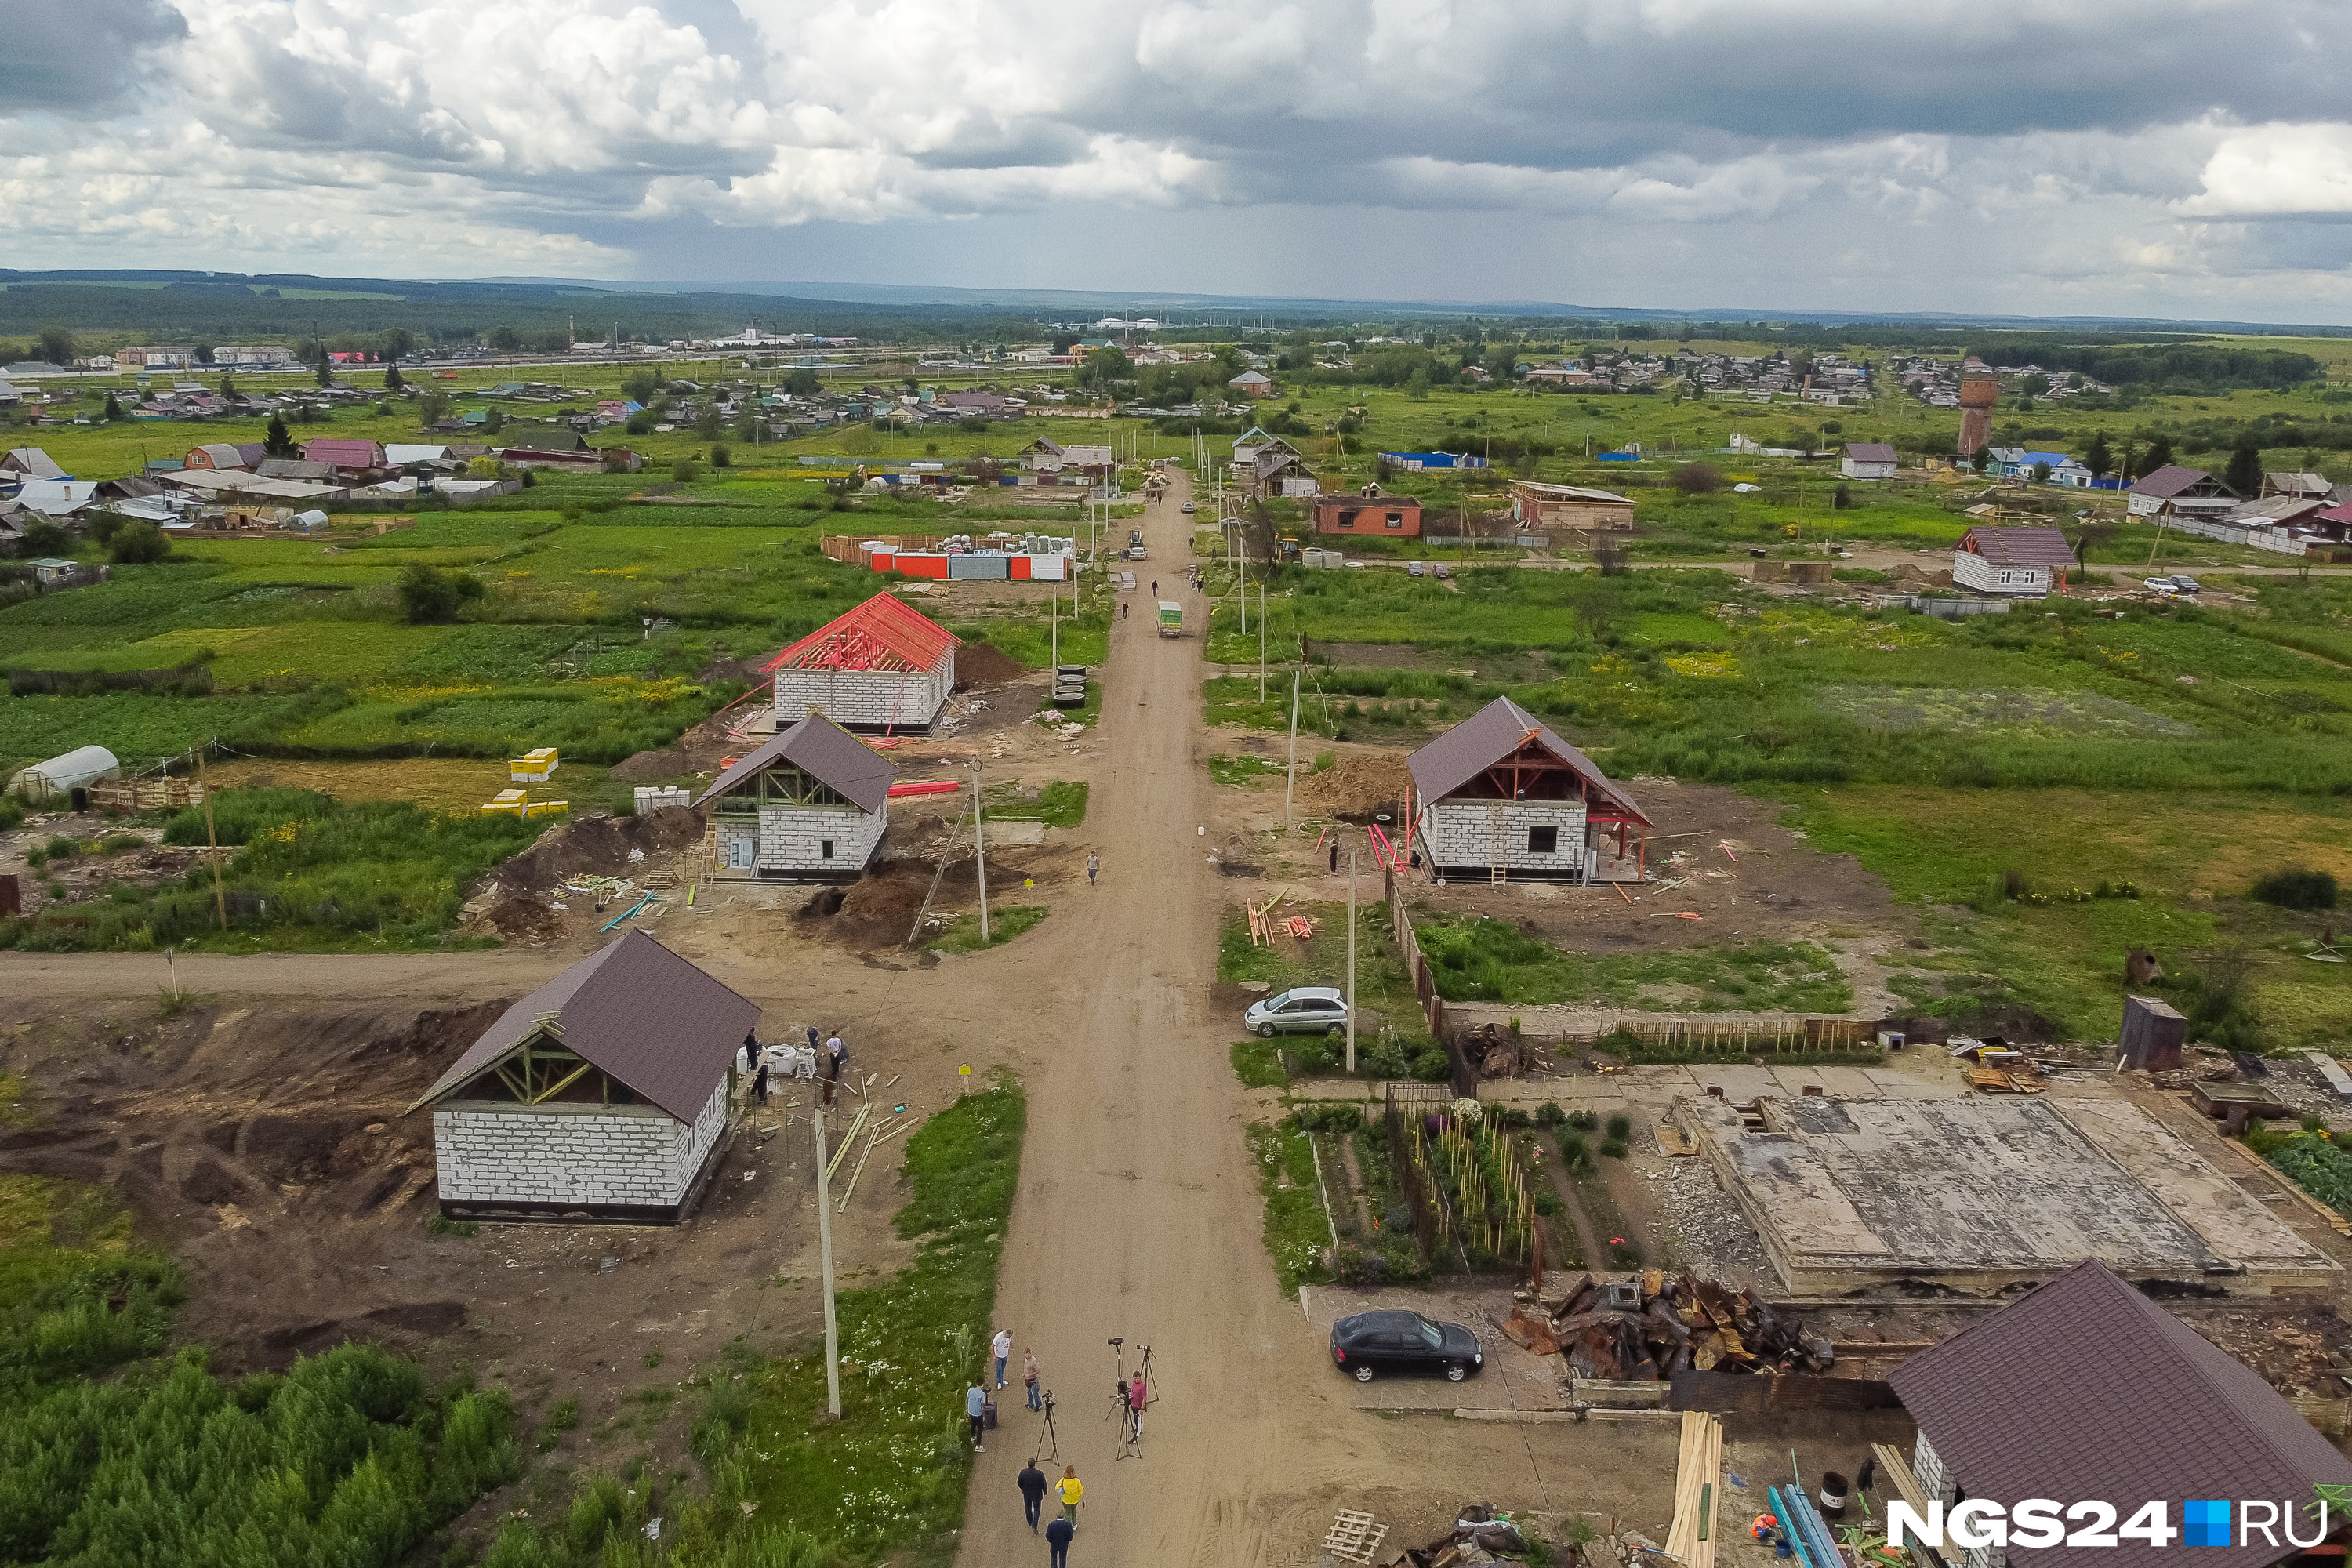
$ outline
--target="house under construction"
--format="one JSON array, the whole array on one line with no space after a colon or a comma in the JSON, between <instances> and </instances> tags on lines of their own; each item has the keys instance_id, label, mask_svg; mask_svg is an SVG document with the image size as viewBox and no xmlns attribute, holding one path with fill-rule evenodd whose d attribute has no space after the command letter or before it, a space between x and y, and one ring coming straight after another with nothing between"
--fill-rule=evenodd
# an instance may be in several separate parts
<instances>
[{"instance_id":1,"label":"house under construction","mask_svg":"<svg viewBox=\"0 0 2352 1568\"><path fill-rule=\"evenodd\" d=\"M783 649L762 668L773 676L775 727L781 731L813 713L821 713L846 730L875 732L927 732L944 709L953 689L956 637L885 591Z\"/></svg>"},{"instance_id":2,"label":"house under construction","mask_svg":"<svg viewBox=\"0 0 2352 1568\"><path fill-rule=\"evenodd\" d=\"M1509 699L1499 698L1407 759L1417 797L1413 818L1416 837L1436 879L1633 882L1643 879L1648 817L1591 760Z\"/></svg>"}]
</instances>

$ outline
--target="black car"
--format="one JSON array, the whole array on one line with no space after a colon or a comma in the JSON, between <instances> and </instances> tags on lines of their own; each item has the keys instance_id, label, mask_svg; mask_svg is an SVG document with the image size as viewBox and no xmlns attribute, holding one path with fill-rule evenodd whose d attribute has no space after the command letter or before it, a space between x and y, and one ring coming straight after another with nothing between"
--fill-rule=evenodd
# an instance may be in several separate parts
<instances>
[{"instance_id":1,"label":"black car","mask_svg":"<svg viewBox=\"0 0 2352 1568\"><path fill-rule=\"evenodd\" d=\"M1330 1337L1333 1362L1360 1382L1370 1382L1377 1373L1420 1371L1441 1372L1449 1381L1459 1382L1483 1365L1483 1355L1475 1334L1463 1324L1435 1322L1411 1310L1380 1310L1353 1315L1336 1321Z\"/></svg>"}]
</instances>

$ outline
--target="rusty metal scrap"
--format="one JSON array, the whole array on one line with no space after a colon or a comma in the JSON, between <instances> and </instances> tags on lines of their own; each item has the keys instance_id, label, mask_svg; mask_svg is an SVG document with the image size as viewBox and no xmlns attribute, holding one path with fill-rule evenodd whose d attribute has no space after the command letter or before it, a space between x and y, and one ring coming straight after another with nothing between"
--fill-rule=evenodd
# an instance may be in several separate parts
<instances>
[{"instance_id":1,"label":"rusty metal scrap","mask_svg":"<svg viewBox=\"0 0 2352 1568\"><path fill-rule=\"evenodd\" d=\"M1824 1334L1808 1331L1796 1315L1777 1310L1748 1290L1734 1293L1686 1272L1670 1276L1654 1268L1630 1281L1642 1304L1638 1311L1609 1307L1609 1286L1589 1275L1582 1276L1556 1300L1540 1308L1542 1318L1523 1309L1513 1312L1514 1341L1533 1346L1537 1329L1547 1330L1578 1377L1611 1381L1639 1381L1669 1377L1686 1370L1749 1373L1827 1373L1836 1361L1835 1348Z\"/></svg>"}]
</instances>

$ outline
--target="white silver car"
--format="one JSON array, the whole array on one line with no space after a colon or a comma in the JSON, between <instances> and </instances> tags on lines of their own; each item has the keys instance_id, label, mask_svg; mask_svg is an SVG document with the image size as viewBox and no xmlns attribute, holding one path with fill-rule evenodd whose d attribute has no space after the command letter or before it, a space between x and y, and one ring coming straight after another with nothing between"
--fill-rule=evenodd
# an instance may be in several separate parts
<instances>
[{"instance_id":1,"label":"white silver car","mask_svg":"<svg viewBox=\"0 0 2352 1568\"><path fill-rule=\"evenodd\" d=\"M1298 987L1262 999L1244 1012L1244 1025L1258 1037L1269 1038L1282 1033L1324 1033L1336 1037L1344 1034L1348 1020L1346 1002L1340 989L1324 986Z\"/></svg>"}]
</instances>

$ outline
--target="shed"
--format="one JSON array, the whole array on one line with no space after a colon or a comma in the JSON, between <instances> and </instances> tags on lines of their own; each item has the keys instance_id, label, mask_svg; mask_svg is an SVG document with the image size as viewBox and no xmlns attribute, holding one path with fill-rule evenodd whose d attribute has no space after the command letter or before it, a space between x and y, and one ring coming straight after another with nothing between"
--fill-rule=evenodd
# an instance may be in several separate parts
<instances>
[{"instance_id":1,"label":"shed","mask_svg":"<svg viewBox=\"0 0 2352 1568\"><path fill-rule=\"evenodd\" d=\"M108 749L92 743L19 770L10 777L5 793L17 795L32 803L70 800L92 783L121 776L121 763Z\"/></svg>"},{"instance_id":2,"label":"shed","mask_svg":"<svg viewBox=\"0 0 2352 1568\"><path fill-rule=\"evenodd\" d=\"M761 1018L759 1007L640 930L618 939L509 1007L409 1109L432 1106L440 1211L452 1217L675 1224L688 1214L724 1155L732 1062Z\"/></svg>"},{"instance_id":3,"label":"shed","mask_svg":"<svg viewBox=\"0 0 2352 1568\"><path fill-rule=\"evenodd\" d=\"M1889 1380L1918 1429L1910 1468L1921 1495L1912 1507L1979 1498L2006 1507L2029 1499L2105 1500L2125 1524L2149 1501L2171 1510L2189 1499L2224 1499L2216 1535L2203 1535L2195 1513L2169 1517L2198 1563L2218 1568L2263 1568L2299 1554L2286 1532L2307 1533L2314 1485L2352 1485L2352 1463L2256 1373L2095 1260L2083 1262L1895 1368ZM2126 1529L2102 1547L2053 1545L2027 1554L2050 1568L2161 1568L2179 1552ZM1962 1548L1955 1542L1944 1555L1965 1568L1995 1568L2017 1558L1994 1546ZM2273 1531L2258 1528L2259 1510L2268 1509Z\"/></svg>"},{"instance_id":4,"label":"shed","mask_svg":"<svg viewBox=\"0 0 2352 1568\"><path fill-rule=\"evenodd\" d=\"M1318 496L1314 505L1314 526L1318 534L1354 534L1417 539L1423 532L1423 505L1417 497L1387 493L1377 482L1365 484L1359 492Z\"/></svg>"},{"instance_id":5,"label":"shed","mask_svg":"<svg viewBox=\"0 0 2352 1568\"><path fill-rule=\"evenodd\" d=\"M2063 590L2064 572L2075 563L2073 551L2060 528L2045 526L2000 528L1979 526L1969 530L1956 549L1952 572L1955 585L1991 595L2021 597L2044 597L2054 585Z\"/></svg>"},{"instance_id":6,"label":"shed","mask_svg":"<svg viewBox=\"0 0 2352 1568\"><path fill-rule=\"evenodd\" d=\"M1895 477L1899 458L1894 447L1886 443L1850 443L1845 446L1841 463L1841 477L1847 479L1890 479Z\"/></svg>"},{"instance_id":7,"label":"shed","mask_svg":"<svg viewBox=\"0 0 2352 1568\"><path fill-rule=\"evenodd\" d=\"M781 728L820 711L843 727L887 732L929 731L952 693L957 637L889 593L882 592L783 649L762 668L773 675L775 721Z\"/></svg>"},{"instance_id":8,"label":"shed","mask_svg":"<svg viewBox=\"0 0 2352 1568\"><path fill-rule=\"evenodd\" d=\"M1647 816L1591 760L1506 696L1498 699L1411 755L1408 761L1418 805L1411 818L1434 878L1624 882L1643 879Z\"/></svg>"},{"instance_id":9,"label":"shed","mask_svg":"<svg viewBox=\"0 0 2352 1568\"><path fill-rule=\"evenodd\" d=\"M843 882L860 876L887 829L888 792L897 771L888 760L821 714L811 713L726 769L693 803L698 808L709 804L717 855L714 877L801 882Z\"/></svg>"},{"instance_id":10,"label":"shed","mask_svg":"<svg viewBox=\"0 0 2352 1568\"><path fill-rule=\"evenodd\" d=\"M2120 1035L2122 1065L2137 1069L2153 1071L2173 1070L2180 1067L2187 1023L2184 1016L2162 1001L2128 994L2125 1001Z\"/></svg>"},{"instance_id":11,"label":"shed","mask_svg":"<svg viewBox=\"0 0 2352 1568\"><path fill-rule=\"evenodd\" d=\"M1513 519L1520 527L1549 531L1561 529L1623 531L1634 527L1634 503L1631 498L1602 489L1521 480L1510 484Z\"/></svg>"}]
</instances>

